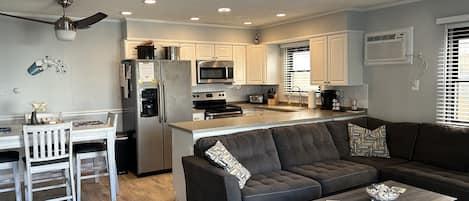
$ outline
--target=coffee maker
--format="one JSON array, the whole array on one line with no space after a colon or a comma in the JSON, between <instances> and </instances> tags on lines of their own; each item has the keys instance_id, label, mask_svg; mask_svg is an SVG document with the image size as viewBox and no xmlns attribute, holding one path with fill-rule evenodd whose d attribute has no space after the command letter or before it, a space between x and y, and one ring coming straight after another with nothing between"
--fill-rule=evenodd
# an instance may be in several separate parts
<instances>
[{"instance_id":1,"label":"coffee maker","mask_svg":"<svg viewBox=\"0 0 469 201\"><path fill-rule=\"evenodd\" d=\"M337 99L337 90L325 90L321 91L321 103L322 101L321 109L324 110L332 110L333 108L333 100L336 99Z\"/></svg>"}]
</instances>

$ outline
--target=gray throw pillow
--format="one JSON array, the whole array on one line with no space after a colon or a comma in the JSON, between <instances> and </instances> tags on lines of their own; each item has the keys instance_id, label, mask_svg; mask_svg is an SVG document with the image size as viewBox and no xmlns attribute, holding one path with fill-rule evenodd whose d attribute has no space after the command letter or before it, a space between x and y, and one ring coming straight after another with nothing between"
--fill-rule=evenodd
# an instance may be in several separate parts
<instances>
[{"instance_id":1,"label":"gray throw pillow","mask_svg":"<svg viewBox=\"0 0 469 201\"><path fill-rule=\"evenodd\" d=\"M350 146L350 152L351 156L371 157L390 158L390 156L386 141L386 126L384 125L372 131L368 129L349 123L348 126L348 130Z\"/></svg>"},{"instance_id":2,"label":"gray throw pillow","mask_svg":"<svg viewBox=\"0 0 469 201\"><path fill-rule=\"evenodd\" d=\"M230 174L235 176L238 180L239 185L240 189L243 189L247 181L251 176L250 172L240 163L238 161L225 147L220 141L217 141L215 145L208 149L205 153L206 156L215 163L221 167Z\"/></svg>"}]
</instances>

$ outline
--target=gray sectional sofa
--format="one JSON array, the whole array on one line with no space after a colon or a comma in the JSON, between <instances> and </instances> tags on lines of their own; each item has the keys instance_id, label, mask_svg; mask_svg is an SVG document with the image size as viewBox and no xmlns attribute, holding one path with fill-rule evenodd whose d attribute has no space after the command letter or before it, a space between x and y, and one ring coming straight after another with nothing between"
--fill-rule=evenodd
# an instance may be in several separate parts
<instances>
[{"instance_id":1,"label":"gray sectional sofa","mask_svg":"<svg viewBox=\"0 0 469 201\"><path fill-rule=\"evenodd\" d=\"M385 180L394 180L441 193L456 197L460 200L469 200L469 129L457 128L433 124L403 123L393 123L371 118L366 117L344 121L308 124L251 131L229 135L212 137L199 139L194 146L194 155L182 158L186 181L187 201L308 201ZM378 158L350 157L347 127L348 122L370 129L374 129L385 124L387 128L387 142L391 157L388 159ZM243 190L239 188L236 178L205 159L204 152L219 140L252 174Z\"/></svg>"}]
</instances>

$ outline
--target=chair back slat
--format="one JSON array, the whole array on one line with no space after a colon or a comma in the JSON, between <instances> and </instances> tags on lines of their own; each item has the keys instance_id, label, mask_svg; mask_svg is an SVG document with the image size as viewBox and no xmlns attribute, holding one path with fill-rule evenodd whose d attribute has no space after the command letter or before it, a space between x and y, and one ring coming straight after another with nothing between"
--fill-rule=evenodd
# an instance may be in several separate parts
<instances>
[{"instance_id":1,"label":"chair back slat","mask_svg":"<svg viewBox=\"0 0 469 201\"><path fill-rule=\"evenodd\" d=\"M53 150L52 133L48 132L47 134L46 132L46 138L47 146L46 144L47 154L49 156L53 156Z\"/></svg>"},{"instance_id":2,"label":"chair back slat","mask_svg":"<svg viewBox=\"0 0 469 201\"><path fill-rule=\"evenodd\" d=\"M38 143L39 145L38 140L38 132L33 132L32 135L33 144L32 145L33 154L33 158L39 158L39 154L38 147L39 149Z\"/></svg>"},{"instance_id":3,"label":"chair back slat","mask_svg":"<svg viewBox=\"0 0 469 201\"><path fill-rule=\"evenodd\" d=\"M52 134L53 138L53 143L54 149L53 151L55 156L58 156L59 154L59 133L57 132L55 132Z\"/></svg>"},{"instance_id":4,"label":"chair back slat","mask_svg":"<svg viewBox=\"0 0 469 201\"><path fill-rule=\"evenodd\" d=\"M60 155L64 155L67 154L66 149L66 145L65 145L68 140L66 134L66 130L64 129L60 130L59 129L60 141Z\"/></svg>"},{"instance_id":5,"label":"chair back slat","mask_svg":"<svg viewBox=\"0 0 469 201\"><path fill-rule=\"evenodd\" d=\"M117 123L118 115L115 113L108 113L107 122L107 124L113 126L115 128L117 127Z\"/></svg>"},{"instance_id":6,"label":"chair back slat","mask_svg":"<svg viewBox=\"0 0 469 201\"><path fill-rule=\"evenodd\" d=\"M32 126L26 125L23 127L23 131L26 157L28 161L33 162L38 162L43 161L54 160L68 157L71 150L70 138L70 134L72 129L72 123L62 123L64 124L46 125L38 125ZM32 144L28 143L32 139ZM30 150L33 150L31 155Z\"/></svg>"}]
</instances>

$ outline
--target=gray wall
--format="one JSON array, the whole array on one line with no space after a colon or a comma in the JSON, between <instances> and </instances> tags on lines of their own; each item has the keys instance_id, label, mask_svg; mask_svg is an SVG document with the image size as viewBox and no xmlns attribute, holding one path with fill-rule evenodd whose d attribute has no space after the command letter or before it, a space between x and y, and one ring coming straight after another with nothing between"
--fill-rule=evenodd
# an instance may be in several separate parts
<instances>
[{"instance_id":1,"label":"gray wall","mask_svg":"<svg viewBox=\"0 0 469 201\"><path fill-rule=\"evenodd\" d=\"M365 70L367 82L369 86L369 114L374 117L392 121L435 122L436 100L436 78L439 50L443 47L444 33L444 26L435 24L436 18L466 14L469 14L469 1L465 0L426 0L419 2L365 13L364 17L367 31L379 31L414 26L415 30L414 35L414 51L423 53L426 58L429 65L429 70L421 79L420 83L421 87L420 91L411 91L411 80L415 79L421 71L422 67L421 63L417 61L414 65L391 65L366 67Z\"/></svg>"},{"instance_id":2,"label":"gray wall","mask_svg":"<svg viewBox=\"0 0 469 201\"><path fill-rule=\"evenodd\" d=\"M350 12L341 12L300 21L286 24L282 24L275 26L264 28L260 30L261 36L261 40L263 43L293 39L294 38L312 35L327 33L346 30L363 30L363 25L360 21L361 15L359 15L355 12Z\"/></svg>"},{"instance_id":3,"label":"gray wall","mask_svg":"<svg viewBox=\"0 0 469 201\"><path fill-rule=\"evenodd\" d=\"M124 37L129 38L141 38L160 39L177 40L200 41L223 42L246 43L253 43L256 31L251 29L241 29L233 28L215 27L192 25L174 24L150 22L134 21L127 21L124 26L126 27Z\"/></svg>"},{"instance_id":4,"label":"gray wall","mask_svg":"<svg viewBox=\"0 0 469 201\"><path fill-rule=\"evenodd\" d=\"M32 111L31 102L46 102L50 112L67 112L116 109L121 108L119 85L119 67L121 43L121 28L119 23L103 22L95 25L90 29L78 31L76 40L72 42L62 42L57 40L54 35L53 26L13 19L4 17L0 17L0 67L0 116L18 114ZM57 74L53 68L35 77L30 77L25 70L36 60L47 56L63 59L68 66L68 72L64 74ZM21 94L12 93L12 88L20 88Z\"/></svg>"}]
</instances>

